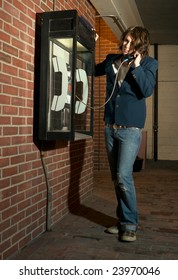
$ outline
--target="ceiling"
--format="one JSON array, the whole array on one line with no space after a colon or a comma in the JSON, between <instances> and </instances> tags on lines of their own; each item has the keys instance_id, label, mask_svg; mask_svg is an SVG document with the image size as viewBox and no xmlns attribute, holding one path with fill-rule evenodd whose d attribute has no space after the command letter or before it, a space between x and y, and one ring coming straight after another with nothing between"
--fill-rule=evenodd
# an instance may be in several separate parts
<instances>
[{"instance_id":1,"label":"ceiling","mask_svg":"<svg viewBox=\"0 0 178 280\"><path fill-rule=\"evenodd\" d=\"M151 44L172 45L178 45L178 0L145 0L147 1L139 0L90 0L90 1L97 11L100 17L102 17L117 37L119 39L122 32L130 26L141 25L147 28L150 32Z\"/></svg>"}]
</instances>

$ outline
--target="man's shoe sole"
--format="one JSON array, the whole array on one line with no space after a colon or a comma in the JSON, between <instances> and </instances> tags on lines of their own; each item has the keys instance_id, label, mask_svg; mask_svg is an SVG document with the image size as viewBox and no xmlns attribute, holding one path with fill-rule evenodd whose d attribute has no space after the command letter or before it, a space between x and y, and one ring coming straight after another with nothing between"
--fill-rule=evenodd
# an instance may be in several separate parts
<instances>
[{"instance_id":1,"label":"man's shoe sole","mask_svg":"<svg viewBox=\"0 0 178 280\"><path fill-rule=\"evenodd\" d=\"M120 235L120 241L127 242L132 242L136 241L136 236L135 232L126 232Z\"/></svg>"},{"instance_id":2,"label":"man's shoe sole","mask_svg":"<svg viewBox=\"0 0 178 280\"><path fill-rule=\"evenodd\" d=\"M124 242L132 242L136 241L136 236L134 237L123 237L121 236L120 240Z\"/></svg>"}]
</instances>

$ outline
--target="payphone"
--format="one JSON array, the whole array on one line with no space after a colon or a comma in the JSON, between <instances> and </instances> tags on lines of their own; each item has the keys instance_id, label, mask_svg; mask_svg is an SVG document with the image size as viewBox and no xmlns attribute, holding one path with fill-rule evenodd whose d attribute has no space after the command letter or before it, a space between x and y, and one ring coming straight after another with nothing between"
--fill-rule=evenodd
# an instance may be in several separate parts
<instances>
[{"instance_id":1,"label":"payphone","mask_svg":"<svg viewBox=\"0 0 178 280\"><path fill-rule=\"evenodd\" d=\"M37 101L34 106L36 127L38 136L40 140L71 140L84 139L93 135L93 93L94 69L95 31L86 23L88 22L78 15L76 10L55 11L51 12L37 13L36 18L35 58L35 82L34 97Z\"/></svg>"}]
</instances>

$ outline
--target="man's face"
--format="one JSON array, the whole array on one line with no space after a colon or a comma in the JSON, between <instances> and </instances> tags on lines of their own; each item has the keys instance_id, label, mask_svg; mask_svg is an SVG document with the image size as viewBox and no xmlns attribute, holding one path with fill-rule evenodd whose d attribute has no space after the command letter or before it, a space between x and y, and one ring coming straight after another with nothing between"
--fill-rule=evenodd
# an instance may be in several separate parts
<instances>
[{"instance_id":1,"label":"man's face","mask_svg":"<svg viewBox=\"0 0 178 280\"><path fill-rule=\"evenodd\" d=\"M133 52L134 51L133 44L133 39L129 34L124 38L122 46L122 51L123 55L129 54Z\"/></svg>"}]
</instances>

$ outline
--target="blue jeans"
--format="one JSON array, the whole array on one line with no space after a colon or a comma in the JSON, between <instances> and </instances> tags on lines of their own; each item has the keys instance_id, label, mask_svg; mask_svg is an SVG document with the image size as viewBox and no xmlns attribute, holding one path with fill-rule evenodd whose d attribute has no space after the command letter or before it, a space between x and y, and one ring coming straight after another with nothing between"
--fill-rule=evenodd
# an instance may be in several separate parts
<instances>
[{"instance_id":1,"label":"blue jeans","mask_svg":"<svg viewBox=\"0 0 178 280\"><path fill-rule=\"evenodd\" d=\"M111 173L112 180L114 181L117 200L118 204L117 209L117 216L119 220L119 229L122 231L130 230L137 231L138 217L136 198L136 195L133 177L133 165L137 156L141 142L142 138L142 133L141 129L132 127L128 128L114 129L111 127L105 127L105 141Z\"/></svg>"}]
</instances>

